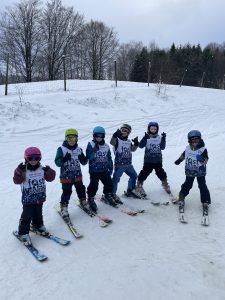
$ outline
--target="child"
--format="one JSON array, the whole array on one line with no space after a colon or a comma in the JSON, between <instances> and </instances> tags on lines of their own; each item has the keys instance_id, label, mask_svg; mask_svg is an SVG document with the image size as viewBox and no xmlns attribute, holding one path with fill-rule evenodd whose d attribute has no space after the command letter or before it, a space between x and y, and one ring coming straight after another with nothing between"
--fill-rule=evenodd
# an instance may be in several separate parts
<instances>
[{"instance_id":1,"label":"child","mask_svg":"<svg viewBox=\"0 0 225 300\"><path fill-rule=\"evenodd\" d=\"M89 207L93 212L97 213L97 206L94 199L98 189L99 179L103 184L103 192L105 196L104 199L108 204L112 206L117 206L112 196L112 182L111 175L113 171L113 164L110 150L109 145L105 143L105 128L98 126L93 129L93 140L87 144L86 155L89 160L89 164L90 182L89 186L87 187L88 201Z\"/></svg>"},{"instance_id":2,"label":"child","mask_svg":"<svg viewBox=\"0 0 225 300\"><path fill-rule=\"evenodd\" d=\"M42 235L47 235L49 234L45 227L43 223L42 209L43 203L46 199L46 189L45 180L50 182L55 179L56 172L48 166L43 167L40 163L42 157L41 152L38 148L34 147L30 147L25 150L24 155L25 163L20 163L14 172L13 180L15 184L21 184L22 196L23 211L20 219L18 233L22 242L29 244L31 244L31 240L29 235L30 225L32 220L32 225L35 231L39 231Z\"/></svg>"},{"instance_id":3,"label":"child","mask_svg":"<svg viewBox=\"0 0 225 300\"><path fill-rule=\"evenodd\" d=\"M204 142L201 137L201 133L197 130L191 130L187 136L189 145L187 146L185 151L181 155L175 162L176 165L179 165L185 158L185 169L186 179L184 183L182 184L178 199L180 206L184 206L185 202L184 201L185 197L189 194L190 189L192 188L195 177L197 178L198 184L199 190L200 188L201 201L203 205L203 208L208 208L208 206L211 202L210 194L206 184L205 175L206 177L206 165L208 161L208 153L206 148Z\"/></svg>"},{"instance_id":4,"label":"child","mask_svg":"<svg viewBox=\"0 0 225 300\"><path fill-rule=\"evenodd\" d=\"M132 152L136 151L138 147L139 143L138 141L138 137L132 140L134 144L133 145L128 137L132 130L131 126L127 124L123 124L120 129L117 130L113 135L111 139L110 144L114 146L115 160L115 168L113 176L113 191L112 189L114 199L118 204L122 204L122 202L118 196L116 195L117 189L118 184L123 173L128 174L129 178L127 190L127 196L140 197L135 190L137 174L132 164Z\"/></svg>"},{"instance_id":5,"label":"child","mask_svg":"<svg viewBox=\"0 0 225 300\"><path fill-rule=\"evenodd\" d=\"M160 137L158 133L159 129L159 126L157 122L149 122L148 126L147 131L142 139L139 144L139 148L145 148L144 163L143 168L140 172L138 176L137 190L144 196L147 196L143 188L143 183L154 169L157 176L161 181L164 189L170 194L170 188L167 181L167 175L165 171L162 166L162 154L161 150L164 150L166 146L166 133L163 132Z\"/></svg>"},{"instance_id":6,"label":"child","mask_svg":"<svg viewBox=\"0 0 225 300\"><path fill-rule=\"evenodd\" d=\"M76 190L81 206L86 206L86 189L83 183L82 178L82 174L80 164L85 165L87 164L87 160L82 150L78 145L78 133L76 129L67 129L65 133L65 139L61 147L58 148L55 159L55 163L60 169L60 181L62 184L62 192L60 204L61 214L64 219L69 218L68 209L68 205L72 192L72 188L74 184Z\"/></svg>"}]
</instances>

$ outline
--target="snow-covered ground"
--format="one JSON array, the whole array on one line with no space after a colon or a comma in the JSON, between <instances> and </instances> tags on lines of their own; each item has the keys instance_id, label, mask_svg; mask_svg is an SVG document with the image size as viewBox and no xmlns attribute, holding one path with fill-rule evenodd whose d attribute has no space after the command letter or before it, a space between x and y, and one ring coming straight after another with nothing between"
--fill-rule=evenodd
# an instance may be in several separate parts
<instances>
[{"instance_id":1,"label":"snow-covered ground","mask_svg":"<svg viewBox=\"0 0 225 300\"><path fill-rule=\"evenodd\" d=\"M0 91L0 158L0 197L1 201L0 218L1 229L0 250L0 299L30 299L64 299L89 300L106 299L128 300L225 299L225 203L224 198L225 186L224 175L225 157L224 153L225 141L225 91L187 87L169 86L158 95L156 86L152 85L148 88L146 84L119 82L117 89L111 81L68 81L68 92L63 92L63 82L37 83L9 87L9 95L5 98L3 85ZM201 227L201 207L198 187L196 181L186 201L186 213L188 224L179 224L177 206L172 205L156 207L146 200L125 199L124 202L147 210L145 214L131 217L103 204L99 204L99 212L113 219L113 224L105 228L100 228L97 219L92 219L87 216L71 201L69 209L71 217L74 223L84 235L83 239L75 240L53 208L59 201L61 193L61 186L58 179L59 169L53 164L57 148L62 144L66 128L75 127L79 133L79 144L85 151L87 143L92 137L92 130L97 124L106 128L106 142L110 140L112 133L124 123L132 124L131 138L142 137L149 121L157 121L160 125L160 132L167 132L167 146L163 153L164 165L172 191L176 196L185 178L184 171L184 164L177 166L173 163L187 146L187 133L194 128L200 130L209 153L207 182L212 198L212 204L210 208L210 227ZM14 169L23 159L24 149L29 146L38 146L43 152L42 164L48 164L57 170L57 180L47 184L47 200L44 206L44 218L46 227L54 234L72 241L71 245L63 247L43 238L31 234L33 243L48 256L49 260L43 263L37 262L25 248L12 236L12 231L17 228L22 209L20 187L13 184L12 178ZM144 186L152 200L164 200L168 199L155 174L151 174ZM133 156L133 163L138 173L142 167L144 150L138 149ZM118 194L122 194L126 187L128 178L124 175L119 185ZM88 166L82 167L85 185L89 184ZM75 191L72 198L76 198Z\"/></svg>"}]
</instances>

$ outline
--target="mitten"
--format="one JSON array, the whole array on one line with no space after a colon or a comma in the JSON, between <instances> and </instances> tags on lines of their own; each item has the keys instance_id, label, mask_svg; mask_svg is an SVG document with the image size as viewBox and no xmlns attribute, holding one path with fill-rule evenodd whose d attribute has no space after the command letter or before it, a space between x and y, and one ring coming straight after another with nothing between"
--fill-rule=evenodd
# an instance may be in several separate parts
<instances>
[{"instance_id":1,"label":"mitten","mask_svg":"<svg viewBox=\"0 0 225 300\"><path fill-rule=\"evenodd\" d=\"M21 163L18 165L18 169L22 172L24 172L22 173L26 172L26 164Z\"/></svg>"},{"instance_id":2,"label":"mitten","mask_svg":"<svg viewBox=\"0 0 225 300\"><path fill-rule=\"evenodd\" d=\"M162 138L166 138L166 133L164 132L161 134Z\"/></svg>"},{"instance_id":3,"label":"mitten","mask_svg":"<svg viewBox=\"0 0 225 300\"><path fill-rule=\"evenodd\" d=\"M67 162L67 161L71 160L71 154L67 152L65 156L63 158L63 162Z\"/></svg>"},{"instance_id":4,"label":"mitten","mask_svg":"<svg viewBox=\"0 0 225 300\"><path fill-rule=\"evenodd\" d=\"M149 139L149 135L145 132L144 139L147 139L145 140Z\"/></svg>"},{"instance_id":5,"label":"mitten","mask_svg":"<svg viewBox=\"0 0 225 300\"><path fill-rule=\"evenodd\" d=\"M41 168L45 171L43 172L47 172L50 168L50 166L46 165L47 166Z\"/></svg>"},{"instance_id":6,"label":"mitten","mask_svg":"<svg viewBox=\"0 0 225 300\"><path fill-rule=\"evenodd\" d=\"M134 137L136 138L132 139L132 142L135 144L133 145L138 147L139 144L138 137Z\"/></svg>"},{"instance_id":7,"label":"mitten","mask_svg":"<svg viewBox=\"0 0 225 300\"><path fill-rule=\"evenodd\" d=\"M121 133L120 129L117 129L117 131L113 133L113 137L116 138L120 136L121 134Z\"/></svg>"},{"instance_id":8,"label":"mitten","mask_svg":"<svg viewBox=\"0 0 225 300\"><path fill-rule=\"evenodd\" d=\"M93 147L93 151L96 152L99 150L99 146L97 141L95 141L95 146Z\"/></svg>"}]
</instances>

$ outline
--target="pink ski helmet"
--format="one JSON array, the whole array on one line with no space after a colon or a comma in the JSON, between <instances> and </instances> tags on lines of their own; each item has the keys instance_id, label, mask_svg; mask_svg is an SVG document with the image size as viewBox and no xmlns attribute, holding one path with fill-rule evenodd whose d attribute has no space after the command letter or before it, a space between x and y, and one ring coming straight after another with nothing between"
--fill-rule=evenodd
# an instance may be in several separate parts
<instances>
[{"instance_id":1,"label":"pink ski helmet","mask_svg":"<svg viewBox=\"0 0 225 300\"><path fill-rule=\"evenodd\" d=\"M27 160L29 159L29 157L35 156L39 158L40 161L42 157L42 155L40 149L36 147L29 147L25 150L24 155L24 159Z\"/></svg>"}]
</instances>

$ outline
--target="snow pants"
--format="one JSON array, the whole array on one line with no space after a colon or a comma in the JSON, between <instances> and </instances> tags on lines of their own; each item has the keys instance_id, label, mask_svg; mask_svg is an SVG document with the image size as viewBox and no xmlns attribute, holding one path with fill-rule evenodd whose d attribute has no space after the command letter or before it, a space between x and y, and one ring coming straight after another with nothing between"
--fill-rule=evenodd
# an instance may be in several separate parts
<instances>
[{"instance_id":1,"label":"snow pants","mask_svg":"<svg viewBox=\"0 0 225 300\"><path fill-rule=\"evenodd\" d=\"M23 209L19 223L19 227L18 231L19 235L21 235L28 234L30 230L30 225L32 220L32 225L36 228L41 228L39 227L43 226L43 218L42 211L43 203L41 204L35 204L23 205Z\"/></svg>"},{"instance_id":2,"label":"snow pants","mask_svg":"<svg viewBox=\"0 0 225 300\"><path fill-rule=\"evenodd\" d=\"M165 171L162 166L162 163L144 163L143 168L140 172L138 176L138 181L140 182L144 182L153 170L155 170L155 172L158 178L162 181L167 179L167 175Z\"/></svg>"},{"instance_id":3,"label":"snow pants","mask_svg":"<svg viewBox=\"0 0 225 300\"><path fill-rule=\"evenodd\" d=\"M198 177L194 177L186 176L186 179L184 183L182 184L180 192L184 197L185 198L189 193L189 192L193 185L194 179L197 178L198 186L200 190L200 194L201 200L202 203L206 203L210 204L211 203L211 199L209 191L206 184L205 176Z\"/></svg>"},{"instance_id":4,"label":"snow pants","mask_svg":"<svg viewBox=\"0 0 225 300\"><path fill-rule=\"evenodd\" d=\"M97 192L99 183L99 179L102 182L103 186L103 193L105 194L112 193L112 180L110 175L108 171L104 172L100 172L90 173L90 183L88 187L87 188L87 193L89 198L95 196Z\"/></svg>"},{"instance_id":5,"label":"snow pants","mask_svg":"<svg viewBox=\"0 0 225 300\"><path fill-rule=\"evenodd\" d=\"M69 183L62 183L62 187L63 193L62 191L61 199L60 203L63 204L68 204L72 193L72 189L73 185L74 185L79 199L83 199L86 198L86 189L82 181L77 181L79 182Z\"/></svg>"}]
</instances>

